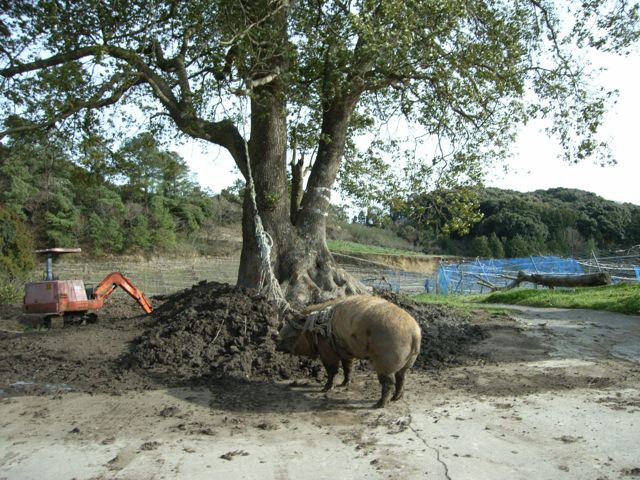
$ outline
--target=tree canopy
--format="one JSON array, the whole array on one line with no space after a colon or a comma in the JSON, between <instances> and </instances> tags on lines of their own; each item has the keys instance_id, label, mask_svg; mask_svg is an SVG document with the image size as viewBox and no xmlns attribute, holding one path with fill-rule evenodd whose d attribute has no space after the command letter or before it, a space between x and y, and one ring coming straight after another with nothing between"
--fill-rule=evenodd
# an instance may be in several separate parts
<instances>
[{"instance_id":1,"label":"tree canopy","mask_svg":"<svg viewBox=\"0 0 640 480\"><path fill-rule=\"evenodd\" d=\"M377 165L355 139L365 133L380 138L380 126L397 117L432 146L432 154L409 156L405 170L412 191L432 187L434 175L455 182L479 177L484 163L505 155L518 125L534 117L548 117L569 162L594 156L606 162L608 153L597 133L611 93L593 84L586 57L591 50L625 53L638 39L638 5L624 0L567 2L547 0L464 1L336 0L258 0L125 1L4 0L1 21L0 75L4 78L0 95L2 111L19 116L20 122L6 122L2 136L56 126L82 138L81 132L128 127L127 116L220 146L231 154L245 178L255 180L256 205L245 195L244 243L239 279L245 286L261 283L260 239L256 236L256 208L271 239L271 259L276 276L294 298L319 298L324 291L348 293L356 287L333 267L323 239L330 194L339 173L346 181L356 175L378 175L371 167ZM122 105L137 106L138 110L111 108ZM109 110L107 115L95 114L96 109ZM287 174L287 155L293 168ZM305 189L301 177L308 170Z\"/></svg>"},{"instance_id":2,"label":"tree canopy","mask_svg":"<svg viewBox=\"0 0 640 480\"><path fill-rule=\"evenodd\" d=\"M175 153L161 149L148 133L135 136L114 152L103 143L99 149L97 139L93 136L91 144L84 143L80 152L69 152L64 146L64 138L32 132L29 136L12 137L0 151L0 203L30 230L33 243L42 248L57 246L70 247L79 245L91 248L91 254L148 252L154 248L167 250L176 246L176 238L190 239L203 227L211 222L215 214L214 199L191 180L185 161Z\"/></svg>"}]
</instances>

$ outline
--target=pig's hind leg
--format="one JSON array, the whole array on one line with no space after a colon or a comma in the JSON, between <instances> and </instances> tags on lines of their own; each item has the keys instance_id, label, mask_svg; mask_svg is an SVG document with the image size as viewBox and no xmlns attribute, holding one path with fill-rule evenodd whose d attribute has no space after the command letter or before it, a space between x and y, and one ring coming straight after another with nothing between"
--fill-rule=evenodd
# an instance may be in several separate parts
<instances>
[{"instance_id":1,"label":"pig's hind leg","mask_svg":"<svg viewBox=\"0 0 640 480\"><path fill-rule=\"evenodd\" d=\"M408 371L413 365L418 355L419 349L419 344L420 340L418 336L412 341L413 343L412 353L409 358L404 367L403 367L395 373L395 391L393 396L390 400L395 401L400 400L403 396L404 392L405 376Z\"/></svg>"},{"instance_id":2,"label":"pig's hind leg","mask_svg":"<svg viewBox=\"0 0 640 480\"><path fill-rule=\"evenodd\" d=\"M378 402L374 406L374 408L384 408L388 404L391 394L391 390L394 383L394 379L393 375L380 375L379 373L378 378L381 385L381 397Z\"/></svg>"},{"instance_id":3,"label":"pig's hind leg","mask_svg":"<svg viewBox=\"0 0 640 480\"><path fill-rule=\"evenodd\" d=\"M407 366L395 373L395 391L391 401L396 401L402 398L404 391L405 376L407 371L408 371L409 367Z\"/></svg>"}]
</instances>

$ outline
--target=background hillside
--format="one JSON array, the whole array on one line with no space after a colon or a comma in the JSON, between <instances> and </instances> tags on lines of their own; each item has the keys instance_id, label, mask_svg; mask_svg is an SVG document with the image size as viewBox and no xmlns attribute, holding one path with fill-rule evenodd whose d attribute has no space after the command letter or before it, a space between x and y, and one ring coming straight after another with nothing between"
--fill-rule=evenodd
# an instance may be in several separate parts
<instances>
[{"instance_id":1,"label":"background hillside","mask_svg":"<svg viewBox=\"0 0 640 480\"><path fill-rule=\"evenodd\" d=\"M568 256L589 256L592 251L603 252L627 249L640 243L640 206L610 201L592 193L573 189L558 188L524 193L493 188L436 191L414 198L413 203L398 210L385 213L375 209L360 212L352 221L391 230L422 250L431 253L501 258L526 256L533 254L554 254Z\"/></svg>"},{"instance_id":2,"label":"background hillside","mask_svg":"<svg viewBox=\"0 0 640 480\"><path fill-rule=\"evenodd\" d=\"M534 253L547 253L571 256L589 256L592 251L610 251L629 248L640 243L640 207L627 203L618 203L604 199L592 193L573 189L557 188L526 193L488 188L479 193L479 209L484 218L472 227L469 234L463 237L451 237L447 245L451 251L460 248L475 256L490 256L499 257L504 249L504 256L511 257L525 256Z\"/></svg>"},{"instance_id":3,"label":"background hillside","mask_svg":"<svg viewBox=\"0 0 640 480\"><path fill-rule=\"evenodd\" d=\"M68 142L52 134L48 136L12 139L0 148L0 213L2 220L0 247L4 275L14 277L17 272L29 268L29 252L35 247L82 246L90 257L129 254L147 256L169 255L184 256L235 254L239 251L242 184L237 184L217 194L204 190L194 181L185 161L176 153L162 149L151 134L141 134L114 151L99 138L86 140L74 152L65 148ZM404 251L489 257L516 257L542 253L588 257L591 251L624 249L640 243L640 206L612 202L585 191L559 188L527 193L488 188L430 192L416 197L401 210L367 209L350 218L345 209L333 206L329 220L328 236L333 250L353 251L353 243Z\"/></svg>"}]
</instances>

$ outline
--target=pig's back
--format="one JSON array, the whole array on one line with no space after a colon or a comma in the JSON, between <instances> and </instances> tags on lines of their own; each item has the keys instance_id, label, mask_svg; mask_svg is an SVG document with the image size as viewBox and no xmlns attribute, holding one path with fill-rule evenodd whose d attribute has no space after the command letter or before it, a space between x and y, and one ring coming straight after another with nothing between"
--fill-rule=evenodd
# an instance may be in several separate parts
<instances>
[{"instance_id":1,"label":"pig's back","mask_svg":"<svg viewBox=\"0 0 640 480\"><path fill-rule=\"evenodd\" d=\"M417 322L405 311L399 307L379 297L365 296L360 296L347 299L335 306L332 317L332 324L333 332L338 342L343 345L354 357L369 360L378 374L387 375L396 372L415 360L420 348L421 333Z\"/></svg>"}]
</instances>

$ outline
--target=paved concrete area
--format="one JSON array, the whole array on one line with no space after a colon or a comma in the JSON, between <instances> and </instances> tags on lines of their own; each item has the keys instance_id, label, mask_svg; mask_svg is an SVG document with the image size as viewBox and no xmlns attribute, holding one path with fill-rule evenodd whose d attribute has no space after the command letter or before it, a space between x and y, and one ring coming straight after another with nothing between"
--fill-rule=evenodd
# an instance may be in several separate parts
<instances>
[{"instance_id":1,"label":"paved concrete area","mask_svg":"<svg viewBox=\"0 0 640 480\"><path fill-rule=\"evenodd\" d=\"M321 395L318 384L257 385L228 398L206 388L139 392L116 396L69 393L40 396L17 396L0 398L0 479L228 479L448 479L631 479L640 477L640 317L581 311L521 309L514 313L514 327L496 329L478 351L495 353L487 363L423 373L413 372L408 380L406 398L384 410L370 409L377 388L373 374L359 372L354 387Z\"/></svg>"}]
</instances>

